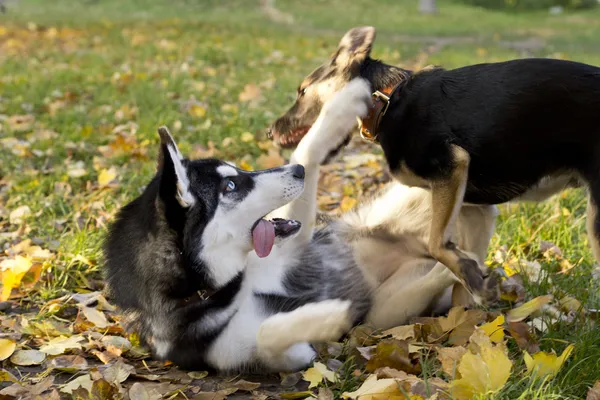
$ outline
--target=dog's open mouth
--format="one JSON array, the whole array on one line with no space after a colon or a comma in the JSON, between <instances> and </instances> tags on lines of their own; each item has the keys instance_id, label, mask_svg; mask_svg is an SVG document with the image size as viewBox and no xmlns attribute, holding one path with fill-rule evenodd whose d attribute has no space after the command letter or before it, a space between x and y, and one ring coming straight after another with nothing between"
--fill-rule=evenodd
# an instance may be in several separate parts
<instances>
[{"instance_id":1,"label":"dog's open mouth","mask_svg":"<svg viewBox=\"0 0 600 400\"><path fill-rule=\"evenodd\" d=\"M301 127L294 130L289 133L284 135L280 135L278 142L281 147L286 148L295 147L301 140L306 134L309 131L310 127L306 126L305 127Z\"/></svg>"},{"instance_id":2,"label":"dog's open mouth","mask_svg":"<svg viewBox=\"0 0 600 400\"><path fill-rule=\"evenodd\" d=\"M301 225L300 221L277 218L267 220L261 217L254 225L252 229L253 246L256 253L260 258L268 257L273 247L276 237L283 238L287 237L295 233L300 229Z\"/></svg>"}]
</instances>

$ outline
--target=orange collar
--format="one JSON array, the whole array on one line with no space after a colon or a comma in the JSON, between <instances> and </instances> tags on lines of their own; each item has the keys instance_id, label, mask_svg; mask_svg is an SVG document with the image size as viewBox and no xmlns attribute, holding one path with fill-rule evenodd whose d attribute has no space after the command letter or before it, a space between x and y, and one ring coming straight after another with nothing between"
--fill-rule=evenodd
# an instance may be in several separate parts
<instances>
[{"instance_id":1,"label":"orange collar","mask_svg":"<svg viewBox=\"0 0 600 400\"><path fill-rule=\"evenodd\" d=\"M361 120L360 129L360 133L362 138L368 141L378 143L378 131L379 125L389 106L391 96L404 80L401 80L400 82L393 86L386 87L381 90L378 90L373 93L372 92L373 104L365 118Z\"/></svg>"}]
</instances>

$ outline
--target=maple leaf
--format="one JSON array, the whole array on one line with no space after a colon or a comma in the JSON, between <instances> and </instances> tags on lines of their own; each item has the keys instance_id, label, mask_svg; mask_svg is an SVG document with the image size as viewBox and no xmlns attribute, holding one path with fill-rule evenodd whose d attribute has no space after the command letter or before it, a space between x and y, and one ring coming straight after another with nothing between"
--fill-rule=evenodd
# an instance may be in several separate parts
<instances>
[{"instance_id":1,"label":"maple leaf","mask_svg":"<svg viewBox=\"0 0 600 400\"><path fill-rule=\"evenodd\" d=\"M325 365L319 362L314 362L313 367L306 370L303 374L303 379L310 383L308 388L316 387L325 379L331 382L336 382L336 377L334 372L329 370Z\"/></svg>"},{"instance_id":2,"label":"maple leaf","mask_svg":"<svg viewBox=\"0 0 600 400\"><path fill-rule=\"evenodd\" d=\"M452 381L450 385L451 392L455 399L460 400L464 400L471 399L478 395L493 393L499 391L507 383L512 367L512 363L506 353L506 348L501 344L493 346L489 337L481 329L476 329L470 339L477 344L476 349L477 353L469 351L464 354L461 359L458 368L461 378L457 380Z\"/></svg>"},{"instance_id":3,"label":"maple leaf","mask_svg":"<svg viewBox=\"0 0 600 400\"><path fill-rule=\"evenodd\" d=\"M538 377L543 377L547 376L552 377L556 375L566 360L571 354L575 346L571 345L567 346L561 355L557 356L555 352L549 353L543 351L536 353L532 356L526 351L524 351L524 360L529 374L533 374Z\"/></svg>"},{"instance_id":4,"label":"maple leaf","mask_svg":"<svg viewBox=\"0 0 600 400\"><path fill-rule=\"evenodd\" d=\"M399 382L395 379L390 378L378 379L377 375L371 374L365 381L355 392L345 392L342 394L342 398L347 399L371 400L386 399L391 399L398 395L398 399L405 399L404 395L400 388Z\"/></svg>"},{"instance_id":5,"label":"maple leaf","mask_svg":"<svg viewBox=\"0 0 600 400\"><path fill-rule=\"evenodd\" d=\"M70 337L60 336L51 340L45 345L40 347L40 351L41 351L49 355L59 355L63 353L69 349L81 349L81 345L82 344L78 343L85 339L80 336L72 336Z\"/></svg>"},{"instance_id":6,"label":"maple leaf","mask_svg":"<svg viewBox=\"0 0 600 400\"><path fill-rule=\"evenodd\" d=\"M98 184L100 188L105 187L109 185L115 178L116 180L117 174L115 167L108 169L102 169L99 174L98 177Z\"/></svg>"}]
</instances>

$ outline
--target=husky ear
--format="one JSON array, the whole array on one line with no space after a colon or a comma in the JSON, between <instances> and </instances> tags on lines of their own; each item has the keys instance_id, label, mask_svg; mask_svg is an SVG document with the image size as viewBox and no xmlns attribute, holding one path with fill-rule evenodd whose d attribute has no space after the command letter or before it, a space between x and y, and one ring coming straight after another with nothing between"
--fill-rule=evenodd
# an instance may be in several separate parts
<instances>
[{"instance_id":1,"label":"husky ear","mask_svg":"<svg viewBox=\"0 0 600 400\"><path fill-rule=\"evenodd\" d=\"M332 64L339 68L353 70L359 66L369 57L376 34L375 28L370 26L364 26L362 27L357 27L350 30L344 35L340 42L337 50L332 59Z\"/></svg>"},{"instance_id":2,"label":"husky ear","mask_svg":"<svg viewBox=\"0 0 600 400\"><path fill-rule=\"evenodd\" d=\"M158 172L161 177L161 194L167 196L174 196L180 205L185 208L189 207L194 204L194 198L190 191L190 183L187 173L187 169L183 162L184 159L179 150L173 138L167 128L163 126L158 129L161 141L161 146L158 161Z\"/></svg>"}]
</instances>

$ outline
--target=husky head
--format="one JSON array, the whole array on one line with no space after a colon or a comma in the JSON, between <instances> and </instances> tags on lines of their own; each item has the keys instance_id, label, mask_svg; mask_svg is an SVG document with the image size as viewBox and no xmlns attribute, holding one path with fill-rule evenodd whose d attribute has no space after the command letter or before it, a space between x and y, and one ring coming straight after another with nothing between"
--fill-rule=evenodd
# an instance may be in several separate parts
<instances>
[{"instance_id":1,"label":"husky head","mask_svg":"<svg viewBox=\"0 0 600 400\"><path fill-rule=\"evenodd\" d=\"M260 258L268 256L277 238L281 239L295 234L300 228L299 221L278 219L269 222L262 217L297 198L304 188L304 166L292 165L261 171L249 172L238 169L228 163L213 159L189 160L182 156L173 138L165 127L159 130L161 145L157 175L159 181L158 204L162 209L167 224L176 234L185 263L197 272L203 275L209 287L217 288L227 283L241 272L249 252L254 250Z\"/></svg>"},{"instance_id":2,"label":"husky head","mask_svg":"<svg viewBox=\"0 0 600 400\"><path fill-rule=\"evenodd\" d=\"M375 27L356 27L347 32L340 41L337 51L333 54L330 60L317 68L304 79L297 90L296 100L292 107L270 127L268 133L275 143L283 147L292 147L297 145L317 119L324 104L350 81L361 75L361 70L364 64L368 60L375 37Z\"/></svg>"}]
</instances>

